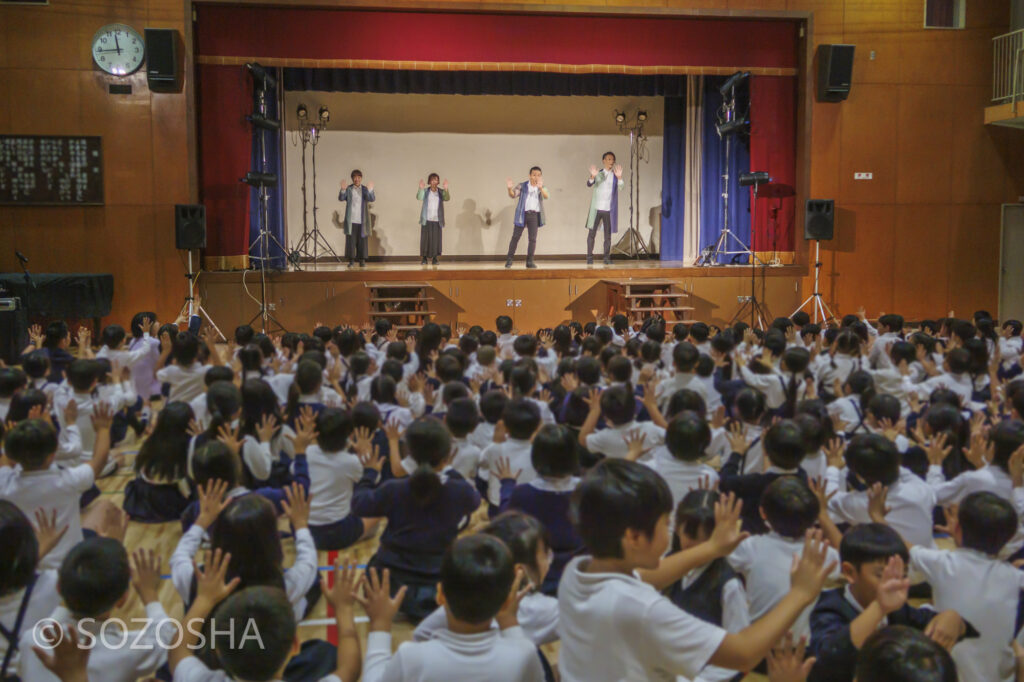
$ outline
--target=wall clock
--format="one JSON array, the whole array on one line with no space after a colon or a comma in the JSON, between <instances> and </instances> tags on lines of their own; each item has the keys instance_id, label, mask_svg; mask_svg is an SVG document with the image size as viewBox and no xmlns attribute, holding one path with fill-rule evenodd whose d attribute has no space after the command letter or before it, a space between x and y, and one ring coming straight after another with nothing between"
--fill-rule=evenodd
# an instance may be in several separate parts
<instances>
[{"instance_id":1,"label":"wall clock","mask_svg":"<svg viewBox=\"0 0 1024 682\"><path fill-rule=\"evenodd\" d=\"M118 76L125 76L133 73L139 69L145 59L145 43L142 37L132 28L124 24L109 24L99 29L95 34L92 41L92 56L97 66L107 73Z\"/></svg>"}]
</instances>

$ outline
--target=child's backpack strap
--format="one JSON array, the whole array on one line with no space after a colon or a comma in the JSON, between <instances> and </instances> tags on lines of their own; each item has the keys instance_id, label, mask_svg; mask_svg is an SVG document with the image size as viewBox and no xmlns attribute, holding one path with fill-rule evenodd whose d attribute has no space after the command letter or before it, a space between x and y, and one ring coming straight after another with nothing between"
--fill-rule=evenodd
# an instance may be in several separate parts
<instances>
[{"instance_id":1,"label":"child's backpack strap","mask_svg":"<svg viewBox=\"0 0 1024 682\"><path fill-rule=\"evenodd\" d=\"M18 643L24 619L38 575L34 571L27 585L12 629L7 628L0 623L0 633L9 643L0 668L0 680L6 679L9 666L14 654L18 649Z\"/></svg>"}]
</instances>

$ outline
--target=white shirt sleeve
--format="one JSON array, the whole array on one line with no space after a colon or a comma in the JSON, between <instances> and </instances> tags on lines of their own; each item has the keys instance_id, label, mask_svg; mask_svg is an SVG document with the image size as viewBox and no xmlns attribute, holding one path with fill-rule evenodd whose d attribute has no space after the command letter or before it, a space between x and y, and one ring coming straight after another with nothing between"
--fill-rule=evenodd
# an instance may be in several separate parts
<instances>
[{"instance_id":1,"label":"white shirt sleeve","mask_svg":"<svg viewBox=\"0 0 1024 682\"><path fill-rule=\"evenodd\" d=\"M368 633L363 663L362 682L378 682L389 681L400 682L401 678L400 664L396 663L393 659L391 651L392 637L390 632L372 631Z\"/></svg>"},{"instance_id":2,"label":"white shirt sleeve","mask_svg":"<svg viewBox=\"0 0 1024 682\"><path fill-rule=\"evenodd\" d=\"M230 682L230 678L222 671L214 671L209 669L201 660L194 656L189 656L178 664L174 671L173 682Z\"/></svg>"},{"instance_id":3,"label":"white shirt sleeve","mask_svg":"<svg viewBox=\"0 0 1024 682\"><path fill-rule=\"evenodd\" d=\"M727 560L730 565L735 571L744 575L748 573L755 562L755 558L756 548L750 538L740 543L732 553L728 555Z\"/></svg>"},{"instance_id":4,"label":"white shirt sleeve","mask_svg":"<svg viewBox=\"0 0 1024 682\"><path fill-rule=\"evenodd\" d=\"M84 451L80 432L77 425L71 424L61 428L58 440L58 450L56 456L56 461L60 462L77 461L82 457Z\"/></svg>"},{"instance_id":5,"label":"white shirt sleeve","mask_svg":"<svg viewBox=\"0 0 1024 682\"><path fill-rule=\"evenodd\" d=\"M95 481L95 473L89 464L83 464L71 468L62 470L62 478L70 484L71 488L79 492L84 492L90 489Z\"/></svg>"},{"instance_id":6,"label":"white shirt sleeve","mask_svg":"<svg viewBox=\"0 0 1024 682\"><path fill-rule=\"evenodd\" d=\"M750 617L746 592L741 579L734 578L726 583L723 587L721 598L722 604L722 627L730 633L737 633L749 626L751 622Z\"/></svg>"},{"instance_id":7,"label":"white shirt sleeve","mask_svg":"<svg viewBox=\"0 0 1024 682\"><path fill-rule=\"evenodd\" d=\"M192 580L194 571L192 561L198 551L206 530L194 523L187 532L183 534L169 560L170 565L172 582L175 588L184 601L189 602L192 596L191 591Z\"/></svg>"},{"instance_id":8,"label":"white shirt sleeve","mask_svg":"<svg viewBox=\"0 0 1024 682\"><path fill-rule=\"evenodd\" d=\"M318 563L318 556L314 541L308 528L303 528L295 531L295 547L296 555L294 563L285 573L285 587L290 603L295 604L302 600L317 578Z\"/></svg>"},{"instance_id":9,"label":"white shirt sleeve","mask_svg":"<svg viewBox=\"0 0 1024 682\"><path fill-rule=\"evenodd\" d=\"M538 593L526 596L520 603L517 614L518 620L525 636L538 646L559 640L557 629L559 618L558 599Z\"/></svg>"},{"instance_id":10,"label":"white shirt sleeve","mask_svg":"<svg viewBox=\"0 0 1024 682\"><path fill-rule=\"evenodd\" d=\"M246 436L242 445L242 457L243 461L248 467L253 477L258 480L263 480L269 478L274 458L269 443L260 442L250 436Z\"/></svg>"},{"instance_id":11,"label":"white shirt sleeve","mask_svg":"<svg viewBox=\"0 0 1024 682\"><path fill-rule=\"evenodd\" d=\"M959 501L964 492L965 474L962 474L949 481L945 479L940 465L930 465L927 472L926 479L927 484L931 487L935 494L937 503L941 505Z\"/></svg>"},{"instance_id":12,"label":"white shirt sleeve","mask_svg":"<svg viewBox=\"0 0 1024 682\"><path fill-rule=\"evenodd\" d=\"M413 633L412 640L418 642L427 641L433 638L438 631L447 629L447 617L446 612L443 606L440 606L418 624Z\"/></svg>"},{"instance_id":13,"label":"white shirt sleeve","mask_svg":"<svg viewBox=\"0 0 1024 682\"><path fill-rule=\"evenodd\" d=\"M644 622L646 626L628 635L637 658L668 672L692 678L697 676L717 650L728 633L723 629L700 620L680 609L667 599L662 598L651 603L646 612Z\"/></svg>"}]
</instances>

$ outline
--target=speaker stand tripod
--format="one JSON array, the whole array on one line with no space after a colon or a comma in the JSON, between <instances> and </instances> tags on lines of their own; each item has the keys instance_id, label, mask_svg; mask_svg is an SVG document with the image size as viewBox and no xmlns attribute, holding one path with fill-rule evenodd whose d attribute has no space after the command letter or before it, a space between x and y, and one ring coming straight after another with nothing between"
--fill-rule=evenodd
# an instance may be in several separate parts
<instances>
[{"instance_id":1,"label":"speaker stand tripod","mask_svg":"<svg viewBox=\"0 0 1024 682\"><path fill-rule=\"evenodd\" d=\"M820 271L823 264L820 260L820 240L816 240L814 289L812 294L795 310L793 314L802 310L810 304L813 310L813 323L819 323L819 313L821 316L821 322L826 322L836 317L825 302L819 289L820 277Z\"/></svg>"},{"instance_id":2,"label":"speaker stand tripod","mask_svg":"<svg viewBox=\"0 0 1024 682\"><path fill-rule=\"evenodd\" d=\"M222 340L227 340L212 318L201 304L196 306L195 299L195 291L201 272L194 272L192 264L192 249L187 249L187 256L188 270L186 276L188 283L188 293L185 299L185 302L179 314L179 318L185 316L189 319L194 315L198 315L205 319Z\"/></svg>"}]
</instances>

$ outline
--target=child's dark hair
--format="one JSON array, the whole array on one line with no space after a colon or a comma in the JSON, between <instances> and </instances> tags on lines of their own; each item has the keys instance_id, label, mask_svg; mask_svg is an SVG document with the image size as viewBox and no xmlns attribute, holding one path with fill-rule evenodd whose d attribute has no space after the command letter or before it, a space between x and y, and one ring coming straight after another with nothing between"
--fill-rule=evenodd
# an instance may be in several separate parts
<instances>
[{"instance_id":1,"label":"child's dark hair","mask_svg":"<svg viewBox=\"0 0 1024 682\"><path fill-rule=\"evenodd\" d=\"M800 427L792 420L786 419L773 424L765 433L763 439L764 453L772 464L782 469L791 470L797 468L806 454L803 436Z\"/></svg>"},{"instance_id":2,"label":"child's dark hair","mask_svg":"<svg viewBox=\"0 0 1024 682\"><path fill-rule=\"evenodd\" d=\"M874 379L870 373L864 370L853 370L848 376L843 386L849 389L851 394L859 396L859 400L861 412L865 412L870 401L875 395Z\"/></svg>"},{"instance_id":3,"label":"child's dark hair","mask_svg":"<svg viewBox=\"0 0 1024 682\"><path fill-rule=\"evenodd\" d=\"M397 404L397 385L394 379L388 375L381 374L372 380L370 389L371 395L371 400L377 403L390 404Z\"/></svg>"},{"instance_id":4,"label":"child's dark hair","mask_svg":"<svg viewBox=\"0 0 1024 682\"><path fill-rule=\"evenodd\" d=\"M273 680L276 673L290 657L296 634L297 626L292 607L285 592L280 588L257 585L238 589L217 606L213 616L217 622L217 628L210 633L212 638L246 630L249 624L254 625L253 631L258 632L258 637L243 637L227 642L211 640L211 646L224 670L234 679L262 682Z\"/></svg>"},{"instance_id":5,"label":"child's dark hair","mask_svg":"<svg viewBox=\"0 0 1024 682\"><path fill-rule=\"evenodd\" d=\"M43 466L51 455L55 454L58 446L57 435L53 426L41 419L25 419L14 426L4 437L4 451L7 457L27 469L37 469Z\"/></svg>"},{"instance_id":6,"label":"child's dark hair","mask_svg":"<svg viewBox=\"0 0 1024 682\"><path fill-rule=\"evenodd\" d=\"M808 368L810 360L810 354L805 348L793 347L785 350L782 354L781 364L791 375L785 386L785 399L782 409L782 415L788 417L795 416L798 388Z\"/></svg>"},{"instance_id":7,"label":"child's dark hair","mask_svg":"<svg viewBox=\"0 0 1024 682\"><path fill-rule=\"evenodd\" d=\"M125 329L121 326L116 324L108 325L102 330L100 338L101 345L111 349L117 349L125 339L126 335Z\"/></svg>"},{"instance_id":8,"label":"child's dark hair","mask_svg":"<svg viewBox=\"0 0 1024 682\"><path fill-rule=\"evenodd\" d=\"M490 424L496 424L502 417L505 408L509 400L507 394L503 391L495 389L486 392L480 398L480 411L483 418Z\"/></svg>"},{"instance_id":9,"label":"child's dark hair","mask_svg":"<svg viewBox=\"0 0 1024 682\"><path fill-rule=\"evenodd\" d=\"M134 463L135 472L151 480L176 481L186 476L188 444L190 439L189 426L194 417L193 410L187 402L174 401L167 404L157 415L154 430L142 444L139 450Z\"/></svg>"},{"instance_id":10,"label":"child's dark hair","mask_svg":"<svg viewBox=\"0 0 1024 682\"><path fill-rule=\"evenodd\" d=\"M1024 422L1012 419L1008 419L1000 422L990 429L988 438L993 447L994 452L991 464L1009 472L1009 460L1015 451L1024 444Z\"/></svg>"},{"instance_id":11,"label":"child's dark hair","mask_svg":"<svg viewBox=\"0 0 1024 682\"><path fill-rule=\"evenodd\" d=\"M502 541L493 535L479 533L457 539L443 555L440 572L440 580L447 606L453 616L461 621L473 624L489 623L498 613L508 597L515 575L515 567L511 551Z\"/></svg>"},{"instance_id":12,"label":"child's dark hair","mask_svg":"<svg viewBox=\"0 0 1024 682\"><path fill-rule=\"evenodd\" d=\"M252 341L255 336L255 331L249 324L244 324L236 327L234 334L235 342L240 346L244 346L252 342Z\"/></svg>"},{"instance_id":13,"label":"child's dark hair","mask_svg":"<svg viewBox=\"0 0 1024 682\"><path fill-rule=\"evenodd\" d=\"M48 398L44 391L37 389L27 388L19 391L13 395L5 421L15 423L19 422L27 418L33 407L38 406L45 409L48 404Z\"/></svg>"},{"instance_id":14,"label":"child's dark hair","mask_svg":"<svg viewBox=\"0 0 1024 682\"><path fill-rule=\"evenodd\" d=\"M322 386L323 376L323 370L317 363L311 360L300 360L296 369L293 380L288 390L288 398L285 413L290 421L298 417L301 406L300 400L303 395L311 395L317 393Z\"/></svg>"},{"instance_id":15,"label":"child's dark hair","mask_svg":"<svg viewBox=\"0 0 1024 682\"><path fill-rule=\"evenodd\" d=\"M445 417L445 423L454 438L464 438L476 428L480 420L480 415L475 401L469 396L453 399L448 405ZM458 385L465 387L462 383Z\"/></svg>"},{"instance_id":16,"label":"child's dark hair","mask_svg":"<svg viewBox=\"0 0 1024 682\"><path fill-rule=\"evenodd\" d=\"M196 486L204 486L211 481L222 480L228 483L229 489L233 488L242 477L241 462L238 456L219 440L213 440L204 444L194 452L191 463L191 476Z\"/></svg>"},{"instance_id":17,"label":"child's dark hair","mask_svg":"<svg viewBox=\"0 0 1024 682\"><path fill-rule=\"evenodd\" d=\"M569 429L560 425L549 424L542 427L534 438L531 447L531 463L535 471L542 477L560 478L572 475L578 470L579 465L576 447L576 439Z\"/></svg>"},{"instance_id":18,"label":"child's dark hair","mask_svg":"<svg viewBox=\"0 0 1024 682\"><path fill-rule=\"evenodd\" d=\"M33 379L45 378L48 374L50 369L50 364L49 357L44 350L38 349L33 351L23 358L22 363L22 368L27 375Z\"/></svg>"},{"instance_id":19,"label":"child's dark hair","mask_svg":"<svg viewBox=\"0 0 1024 682\"><path fill-rule=\"evenodd\" d=\"M1018 527L1018 514L1011 503L992 492L983 491L969 494L960 502L958 517L959 525L962 532L962 546L995 557L1015 534Z\"/></svg>"},{"instance_id":20,"label":"child's dark hair","mask_svg":"<svg viewBox=\"0 0 1024 682\"><path fill-rule=\"evenodd\" d=\"M683 411L675 416L668 424L665 435L665 445L673 457L682 461L693 462L702 458L711 440L711 432L707 422L697 412Z\"/></svg>"},{"instance_id":21,"label":"child's dark hair","mask_svg":"<svg viewBox=\"0 0 1024 682\"><path fill-rule=\"evenodd\" d=\"M45 329L43 344L43 348L51 349L55 349L68 337L70 332L67 324L61 320L50 322Z\"/></svg>"},{"instance_id":22,"label":"child's dark hair","mask_svg":"<svg viewBox=\"0 0 1024 682\"><path fill-rule=\"evenodd\" d=\"M97 379L97 365L95 360L80 358L72 361L68 366L66 373L66 378L68 382L75 391L81 393L87 392L92 389L94 383Z\"/></svg>"},{"instance_id":23,"label":"child's dark hair","mask_svg":"<svg viewBox=\"0 0 1024 682\"><path fill-rule=\"evenodd\" d=\"M628 530L635 530L652 539L658 522L673 510L672 497L667 484L661 476L645 465L620 459L604 459L587 473L573 495L572 511L577 530L591 554L598 558L623 558L622 540Z\"/></svg>"},{"instance_id":24,"label":"child's dark hair","mask_svg":"<svg viewBox=\"0 0 1024 682\"><path fill-rule=\"evenodd\" d=\"M898 481L901 459L900 454L895 445L881 434L859 434L851 439L845 448L845 460L851 471L862 479L869 487L875 483L880 483L885 487Z\"/></svg>"},{"instance_id":25,"label":"child's dark hair","mask_svg":"<svg viewBox=\"0 0 1024 682\"><path fill-rule=\"evenodd\" d=\"M626 384L631 384L633 372L633 364L630 359L617 353L609 361L607 365L608 376L611 381Z\"/></svg>"},{"instance_id":26,"label":"child's dark hair","mask_svg":"<svg viewBox=\"0 0 1024 682\"><path fill-rule=\"evenodd\" d=\"M537 557L540 550L551 548L549 533L541 522L529 514L514 510L504 512L497 516L480 532L495 537L502 541L511 553L514 564L520 564L526 567L527 576L536 588L540 587L539 567L537 565Z\"/></svg>"},{"instance_id":27,"label":"child's dark hair","mask_svg":"<svg viewBox=\"0 0 1024 682\"><path fill-rule=\"evenodd\" d=\"M957 682L958 675L955 663L948 651L922 632L907 626L894 625L875 632L868 637L859 651L854 676L858 682Z\"/></svg>"},{"instance_id":28,"label":"child's dark hair","mask_svg":"<svg viewBox=\"0 0 1024 682\"><path fill-rule=\"evenodd\" d=\"M172 355L177 365L184 367L190 367L196 359L199 352L199 341L197 337L189 332L179 332L174 338L172 346Z\"/></svg>"},{"instance_id":29,"label":"child's dark hair","mask_svg":"<svg viewBox=\"0 0 1024 682\"><path fill-rule=\"evenodd\" d=\"M216 381L207 388L207 410L210 416L210 420L206 433L209 438L217 438L220 427L229 425L241 408L242 402L241 392L232 381Z\"/></svg>"},{"instance_id":30,"label":"child's dark hair","mask_svg":"<svg viewBox=\"0 0 1024 682\"><path fill-rule=\"evenodd\" d=\"M441 391L442 404L449 410L452 403L458 400L471 399L471 394L468 387L462 381L450 381L445 383Z\"/></svg>"},{"instance_id":31,"label":"child's dark hair","mask_svg":"<svg viewBox=\"0 0 1024 682\"><path fill-rule=\"evenodd\" d=\"M532 166L529 171L532 175L533 170L534 171L542 172L541 168L538 166Z\"/></svg>"},{"instance_id":32,"label":"child's dark hair","mask_svg":"<svg viewBox=\"0 0 1024 682\"><path fill-rule=\"evenodd\" d=\"M409 483L414 502L420 506L426 506L433 502L440 493L443 484L436 471L451 455L451 438L447 430L439 420L428 418L420 418L411 423L405 434L405 441L410 455L417 464L417 468L411 473Z\"/></svg>"},{"instance_id":33,"label":"child's dark hair","mask_svg":"<svg viewBox=\"0 0 1024 682\"><path fill-rule=\"evenodd\" d=\"M804 481L794 476L783 476L774 480L763 492L760 499L760 506L771 529L783 537L792 538L802 537L808 528L813 526L819 516L820 506L817 498Z\"/></svg>"},{"instance_id":34,"label":"child's dark hair","mask_svg":"<svg viewBox=\"0 0 1024 682\"><path fill-rule=\"evenodd\" d=\"M25 514L13 503L7 500L0 500L0 546L5 548L3 554L7 559L0 559L0 597L4 597L25 587L34 579L38 558L39 546L33 525Z\"/></svg>"},{"instance_id":35,"label":"child's dark hair","mask_svg":"<svg viewBox=\"0 0 1024 682\"><path fill-rule=\"evenodd\" d=\"M120 542L112 538L95 537L84 540L73 546L63 560L58 573L60 595L67 608L78 618L88 617L97 618L110 611L125 594L129 587L131 576L127 552Z\"/></svg>"},{"instance_id":36,"label":"child's dark hair","mask_svg":"<svg viewBox=\"0 0 1024 682\"><path fill-rule=\"evenodd\" d=\"M692 372L699 359L700 354L695 345L685 341L681 341L675 345L672 351L673 361L674 365L678 372L688 373Z\"/></svg>"},{"instance_id":37,"label":"child's dark hair","mask_svg":"<svg viewBox=\"0 0 1024 682\"><path fill-rule=\"evenodd\" d=\"M255 436L262 420L270 415L276 419L277 427L274 433L275 437L279 432L282 424L282 417L278 399L271 386L265 381L261 379L249 379L242 384L241 391L243 416L240 434Z\"/></svg>"},{"instance_id":38,"label":"child's dark hair","mask_svg":"<svg viewBox=\"0 0 1024 682\"><path fill-rule=\"evenodd\" d=\"M764 394L756 388L746 387L737 392L734 402L735 411L737 416L746 423L755 423L760 421L764 417L766 408L766 400Z\"/></svg>"},{"instance_id":39,"label":"child's dark hair","mask_svg":"<svg viewBox=\"0 0 1024 682\"><path fill-rule=\"evenodd\" d=\"M616 385L605 389L600 396L600 405L602 414L612 425L617 426L629 423L635 418L636 402L634 393L628 386Z\"/></svg>"},{"instance_id":40,"label":"child's dark hair","mask_svg":"<svg viewBox=\"0 0 1024 682\"><path fill-rule=\"evenodd\" d=\"M899 422L901 414L901 405L898 398L889 394L879 394L872 397L867 404L867 412L878 421L889 420L895 425Z\"/></svg>"},{"instance_id":41,"label":"child's dark hair","mask_svg":"<svg viewBox=\"0 0 1024 682\"><path fill-rule=\"evenodd\" d=\"M706 403L702 395L691 389L684 388L673 393L670 399L666 410L665 417L670 419L684 411L689 411L697 413L702 419L706 417L707 409Z\"/></svg>"},{"instance_id":42,"label":"child's dark hair","mask_svg":"<svg viewBox=\"0 0 1024 682\"><path fill-rule=\"evenodd\" d=\"M272 503L265 497L253 493L235 497L220 514L210 529L211 548L218 548L231 555L226 578L230 580L236 577L241 579L240 587L259 585L284 588L283 560L284 556L277 527L277 513Z\"/></svg>"},{"instance_id":43,"label":"child's dark hair","mask_svg":"<svg viewBox=\"0 0 1024 682\"><path fill-rule=\"evenodd\" d=\"M826 443L826 433L821 419L813 414L803 413L797 413L792 420L800 430L805 456L811 456L817 454Z\"/></svg>"},{"instance_id":44,"label":"child's dark hair","mask_svg":"<svg viewBox=\"0 0 1024 682\"><path fill-rule=\"evenodd\" d=\"M525 440L530 438L541 424L541 415L538 406L530 400L525 398L519 398L508 402L505 406L501 416L510 437L520 440Z\"/></svg>"},{"instance_id":45,"label":"child's dark hair","mask_svg":"<svg viewBox=\"0 0 1024 682\"><path fill-rule=\"evenodd\" d=\"M500 334L512 333L511 332L513 328L513 323L511 317L504 315L496 317L495 325L497 330Z\"/></svg>"},{"instance_id":46,"label":"child's dark hair","mask_svg":"<svg viewBox=\"0 0 1024 682\"><path fill-rule=\"evenodd\" d=\"M875 523L868 523L854 526L844 534L839 549L841 561L845 563L850 563L855 569L859 569L863 564L879 561L886 561L894 555L900 556L905 562L909 562L909 554L906 545L898 533L888 525Z\"/></svg>"},{"instance_id":47,"label":"child's dark hair","mask_svg":"<svg viewBox=\"0 0 1024 682\"><path fill-rule=\"evenodd\" d=\"M0 370L0 397L5 398L10 398L16 392L25 387L27 383L27 375L20 368L2 367Z\"/></svg>"},{"instance_id":48,"label":"child's dark hair","mask_svg":"<svg viewBox=\"0 0 1024 682\"><path fill-rule=\"evenodd\" d=\"M320 411L316 420L317 442L321 449L327 452L335 452L344 451L348 447L349 439L355 427L351 413L339 408L327 407Z\"/></svg>"},{"instance_id":49,"label":"child's dark hair","mask_svg":"<svg viewBox=\"0 0 1024 682\"><path fill-rule=\"evenodd\" d=\"M151 324L157 321L157 317L156 312L137 312L132 318L130 324L130 332L133 338L140 338L150 331L149 327L143 328L142 324L144 319Z\"/></svg>"},{"instance_id":50,"label":"child's dark hair","mask_svg":"<svg viewBox=\"0 0 1024 682\"><path fill-rule=\"evenodd\" d=\"M222 381L233 382L234 376L233 370L227 366L213 366L204 373L204 384L207 388L217 381Z\"/></svg>"},{"instance_id":51,"label":"child's dark hair","mask_svg":"<svg viewBox=\"0 0 1024 682\"><path fill-rule=\"evenodd\" d=\"M685 495L676 508L674 518L676 531L681 532L689 538L696 539L710 536L716 526L714 509L720 498L719 492L715 490L692 489Z\"/></svg>"},{"instance_id":52,"label":"child's dark hair","mask_svg":"<svg viewBox=\"0 0 1024 682\"><path fill-rule=\"evenodd\" d=\"M1011 337L1020 337L1024 326L1021 321L1014 319L1003 321L1001 329L1009 328Z\"/></svg>"}]
</instances>

